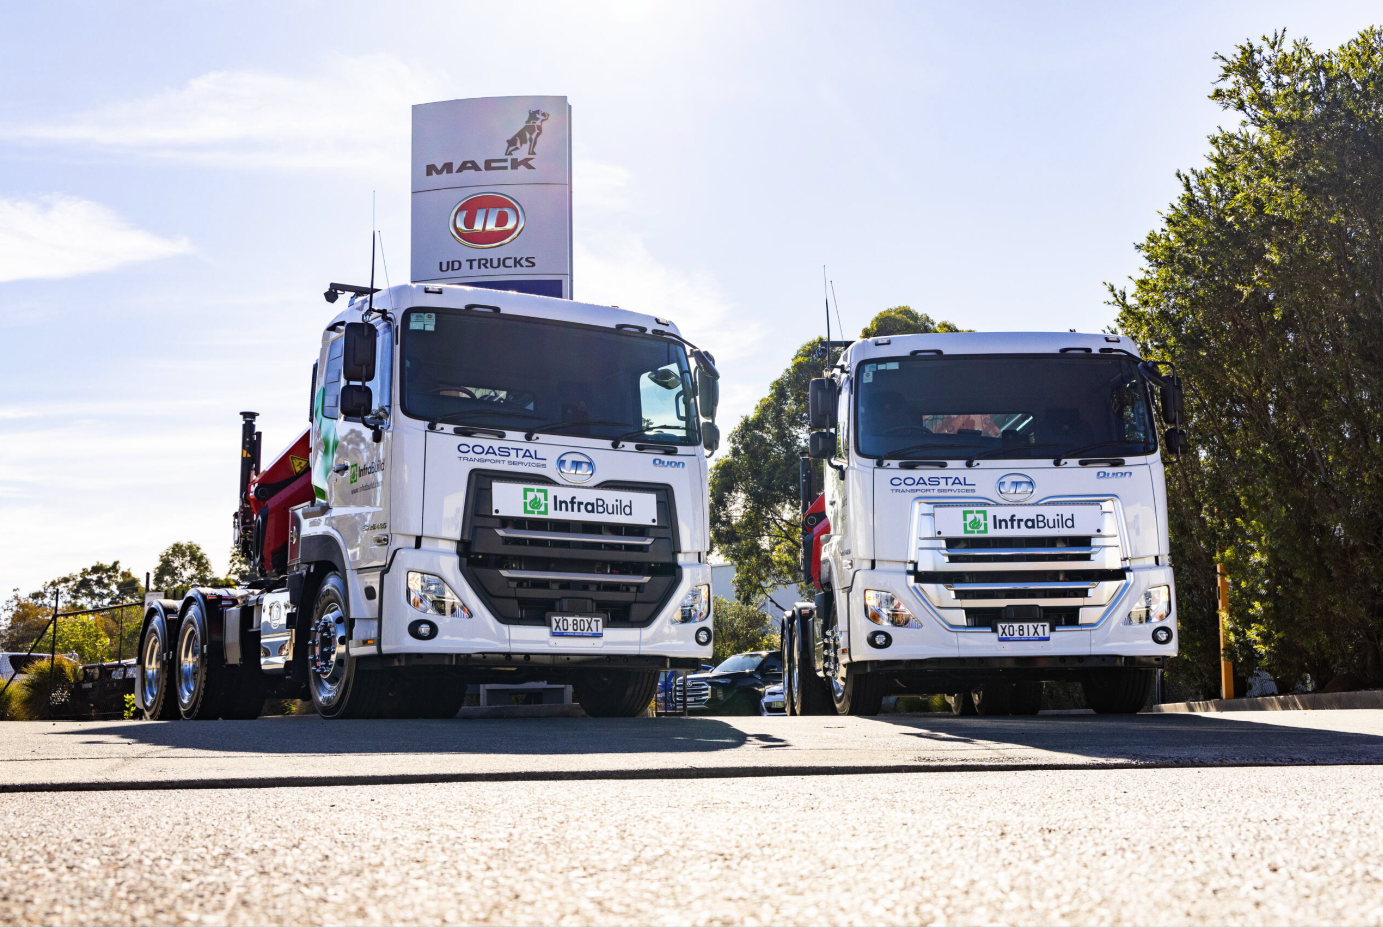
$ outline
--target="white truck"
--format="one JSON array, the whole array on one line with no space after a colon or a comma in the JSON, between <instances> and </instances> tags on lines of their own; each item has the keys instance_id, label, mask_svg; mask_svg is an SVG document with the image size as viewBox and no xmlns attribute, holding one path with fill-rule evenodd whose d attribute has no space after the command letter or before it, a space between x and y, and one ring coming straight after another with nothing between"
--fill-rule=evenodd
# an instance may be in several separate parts
<instances>
[{"instance_id":1,"label":"white truck","mask_svg":"<svg viewBox=\"0 0 1383 928\"><path fill-rule=\"evenodd\" d=\"M591 716L632 716L649 706L660 670L697 668L712 655L707 457L720 441L715 418L719 379L712 356L685 341L671 321L611 307L503 291L410 284L381 291L332 283L327 300L349 292L348 305L325 327L312 373L310 426L270 465L262 468L255 413L243 413L236 544L258 577L239 589L194 589L179 601L150 601L142 633L135 700L147 718L254 718L266 697L309 698L323 717L450 717L458 711L468 684L543 681L572 685L574 697Z\"/></svg>"},{"instance_id":2,"label":"white truck","mask_svg":"<svg viewBox=\"0 0 1383 928\"><path fill-rule=\"evenodd\" d=\"M809 387L810 457L803 458L804 571L821 593L786 613L783 638L787 703L792 714L875 714L888 694L946 694L958 714L1034 714L1040 709L1043 681L1079 681L1088 706L1099 712L1134 713L1145 705L1155 672L1178 652L1174 582L1169 556L1166 493L1154 409L1168 426L1160 445L1176 457L1187 440L1181 425L1182 387L1170 367L1143 361L1124 336L1047 333L953 333L897 336L840 343L840 359ZM814 491L812 460L824 462L824 493Z\"/></svg>"}]
</instances>

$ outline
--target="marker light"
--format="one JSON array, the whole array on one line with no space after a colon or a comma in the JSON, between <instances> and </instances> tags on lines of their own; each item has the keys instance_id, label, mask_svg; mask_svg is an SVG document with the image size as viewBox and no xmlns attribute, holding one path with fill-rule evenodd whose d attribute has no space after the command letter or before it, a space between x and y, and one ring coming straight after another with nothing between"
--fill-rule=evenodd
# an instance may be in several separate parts
<instances>
[{"instance_id":1,"label":"marker light","mask_svg":"<svg viewBox=\"0 0 1383 928\"><path fill-rule=\"evenodd\" d=\"M460 616L472 618L472 613L440 576L416 571L408 571L407 576L408 600L411 606L421 612L431 615L451 617Z\"/></svg>"},{"instance_id":2,"label":"marker light","mask_svg":"<svg viewBox=\"0 0 1383 928\"><path fill-rule=\"evenodd\" d=\"M691 588L684 598L678 613L673 619L674 623L697 623L705 621L709 617L711 610L711 597L709 585L703 584Z\"/></svg>"},{"instance_id":3,"label":"marker light","mask_svg":"<svg viewBox=\"0 0 1383 928\"><path fill-rule=\"evenodd\" d=\"M867 619L876 624L904 628L921 628L922 624L901 602L893 593L879 590L867 590L863 593Z\"/></svg>"},{"instance_id":4,"label":"marker light","mask_svg":"<svg viewBox=\"0 0 1383 928\"><path fill-rule=\"evenodd\" d=\"M1142 598L1129 613L1126 619L1126 624L1134 625L1156 623L1164 620L1169 616L1171 601L1170 587L1166 585L1162 585L1146 589Z\"/></svg>"}]
</instances>

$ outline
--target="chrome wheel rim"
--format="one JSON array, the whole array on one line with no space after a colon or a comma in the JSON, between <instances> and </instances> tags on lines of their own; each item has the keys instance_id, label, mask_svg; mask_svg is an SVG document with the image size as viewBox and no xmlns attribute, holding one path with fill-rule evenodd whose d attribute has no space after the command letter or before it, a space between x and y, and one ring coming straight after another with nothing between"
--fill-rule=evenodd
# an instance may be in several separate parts
<instances>
[{"instance_id":1,"label":"chrome wheel rim","mask_svg":"<svg viewBox=\"0 0 1383 928\"><path fill-rule=\"evenodd\" d=\"M145 639L140 679L142 692L142 700L144 708L151 708L157 695L162 669L162 648L161 636L151 628Z\"/></svg>"},{"instance_id":2,"label":"chrome wheel rim","mask_svg":"<svg viewBox=\"0 0 1383 928\"><path fill-rule=\"evenodd\" d=\"M345 678L347 657L345 643L345 619L339 607L333 604L315 621L310 633L308 649L308 661L313 690L320 703L330 703L337 697Z\"/></svg>"},{"instance_id":3,"label":"chrome wheel rim","mask_svg":"<svg viewBox=\"0 0 1383 928\"><path fill-rule=\"evenodd\" d=\"M189 618L185 621L180 636L178 652L178 696L181 707L186 708L191 705L198 689L201 667L201 648L200 633L196 623Z\"/></svg>"}]
</instances>

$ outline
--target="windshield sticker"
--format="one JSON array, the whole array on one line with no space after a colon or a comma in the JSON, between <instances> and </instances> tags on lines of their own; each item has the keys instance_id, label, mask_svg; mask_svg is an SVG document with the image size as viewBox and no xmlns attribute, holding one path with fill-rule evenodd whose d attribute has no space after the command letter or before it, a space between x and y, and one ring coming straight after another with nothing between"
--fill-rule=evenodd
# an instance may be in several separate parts
<instances>
[{"instance_id":1,"label":"windshield sticker","mask_svg":"<svg viewBox=\"0 0 1383 928\"><path fill-rule=\"evenodd\" d=\"M425 313L415 312L410 315L410 330L434 331L436 322L436 313Z\"/></svg>"},{"instance_id":2,"label":"windshield sticker","mask_svg":"<svg viewBox=\"0 0 1383 928\"><path fill-rule=\"evenodd\" d=\"M873 381L874 371L870 369L866 369L863 375L863 382L869 383Z\"/></svg>"},{"instance_id":3,"label":"windshield sticker","mask_svg":"<svg viewBox=\"0 0 1383 928\"><path fill-rule=\"evenodd\" d=\"M475 442L460 442L457 447L460 461L473 464L497 464L512 467L524 467L536 469L546 469L548 459L538 454L536 449L497 444L490 444Z\"/></svg>"}]
</instances>

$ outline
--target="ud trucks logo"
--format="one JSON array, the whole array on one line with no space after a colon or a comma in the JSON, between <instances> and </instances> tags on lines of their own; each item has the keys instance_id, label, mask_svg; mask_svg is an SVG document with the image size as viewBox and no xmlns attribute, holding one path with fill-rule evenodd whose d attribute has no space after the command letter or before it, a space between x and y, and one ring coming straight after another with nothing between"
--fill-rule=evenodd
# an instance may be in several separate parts
<instances>
[{"instance_id":1,"label":"ud trucks logo","mask_svg":"<svg viewBox=\"0 0 1383 928\"><path fill-rule=\"evenodd\" d=\"M585 483L593 477L595 469L593 461L586 455L575 452L566 452L557 459L557 469L559 474L568 481L574 483Z\"/></svg>"},{"instance_id":2,"label":"ud trucks logo","mask_svg":"<svg viewBox=\"0 0 1383 928\"><path fill-rule=\"evenodd\" d=\"M526 144L528 156L535 156L537 142L542 133L542 125L549 117L548 113L537 110L529 110L526 122L522 128L507 140L505 156L512 155Z\"/></svg>"},{"instance_id":3,"label":"ud trucks logo","mask_svg":"<svg viewBox=\"0 0 1383 928\"><path fill-rule=\"evenodd\" d=\"M1004 499L1010 502L1021 502L1031 497L1035 490L1035 482L1029 476L1018 473L1011 473L1003 476L998 479L996 488L999 495Z\"/></svg>"},{"instance_id":4,"label":"ud trucks logo","mask_svg":"<svg viewBox=\"0 0 1383 928\"><path fill-rule=\"evenodd\" d=\"M524 226L524 214L521 206L513 199L503 194L488 192L473 195L460 202L451 213L449 224L451 234L458 242L472 248L492 248L507 244L517 238Z\"/></svg>"},{"instance_id":5,"label":"ud trucks logo","mask_svg":"<svg viewBox=\"0 0 1383 928\"><path fill-rule=\"evenodd\" d=\"M523 511L525 515L549 515L548 490L544 488L523 488Z\"/></svg>"},{"instance_id":6,"label":"ud trucks logo","mask_svg":"<svg viewBox=\"0 0 1383 928\"><path fill-rule=\"evenodd\" d=\"M962 510L962 528L963 534L969 535L988 534L988 516L986 510Z\"/></svg>"}]
</instances>

